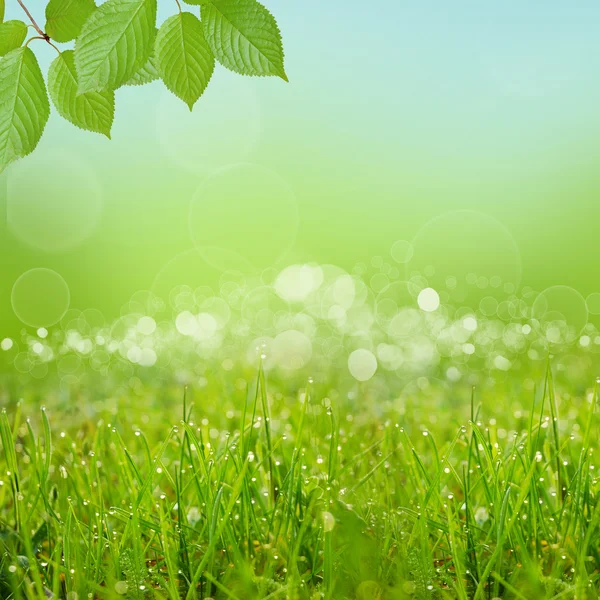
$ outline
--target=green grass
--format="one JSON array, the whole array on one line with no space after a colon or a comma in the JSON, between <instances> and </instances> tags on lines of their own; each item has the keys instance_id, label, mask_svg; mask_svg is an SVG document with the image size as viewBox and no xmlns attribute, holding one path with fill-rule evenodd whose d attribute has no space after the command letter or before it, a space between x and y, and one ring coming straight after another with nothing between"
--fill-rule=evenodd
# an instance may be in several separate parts
<instances>
[{"instance_id":1,"label":"green grass","mask_svg":"<svg viewBox=\"0 0 600 600\"><path fill-rule=\"evenodd\" d=\"M234 377L215 376L205 388L187 390L159 381L142 381L111 396L111 381L98 381L96 388L65 393L4 387L8 408L0 417L0 598L83 598L346 599L571 599L597 598L600 585L600 511L597 454L596 391L588 381L573 382L542 375L535 390L514 375L474 390L458 384L450 386L421 378L413 393L382 398L371 386L358 386L348 398L339 379L305 384L261 372L256 378L243 373L234 386Z\"/></svg>"}]
</instances>

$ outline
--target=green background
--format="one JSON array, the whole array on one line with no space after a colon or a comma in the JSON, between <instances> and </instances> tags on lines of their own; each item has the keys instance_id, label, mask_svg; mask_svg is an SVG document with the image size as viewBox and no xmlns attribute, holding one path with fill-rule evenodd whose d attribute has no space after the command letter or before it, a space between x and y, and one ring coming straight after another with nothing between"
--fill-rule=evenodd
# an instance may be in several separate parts
<instances>
[{"instance_id":1,"label":"green background","mask_svg":"<svg viewBox=\"0 0 600 600\"><path fill-rule=\"evenodd\" d=\"M425 242L432 255L457 257L468 270L470 258L494 266L515 260L511 237L516 245L522 284L541 290L556 283L572 286L585 295L600 291L600 254L597 249L600 182L600 40L597 34L600 8L596 2L416 2L353 3L304 1L267 3L282 27L289 85L280 80L243 78L218 67L209 88L192 113L158 81L146 87L119 89L112 141L76 129L53 114L37 152L0 175L0 337L21 327L11 307L11 289L16 279L29 268L44 267L58 271L70 287L72 308L96 308L112 319L135 291L154 288L161 293L177 283L216 284L223 268L243 269L247 258L257 269L309 260L350 268L375 256L387 257L395 240L415 238L432 218L466 208L479 214L463 226L455 214L438 235L426 228ZM31 43L45 67L53 58L53 50L40 42ZM193 248L210 246L209 266ZM160 2L162 17L174 12L176 3ZM8 17L20 16L15 2L8 1ZM30 6L43 23L42 2Z\"/></svg>"}]
</instances>

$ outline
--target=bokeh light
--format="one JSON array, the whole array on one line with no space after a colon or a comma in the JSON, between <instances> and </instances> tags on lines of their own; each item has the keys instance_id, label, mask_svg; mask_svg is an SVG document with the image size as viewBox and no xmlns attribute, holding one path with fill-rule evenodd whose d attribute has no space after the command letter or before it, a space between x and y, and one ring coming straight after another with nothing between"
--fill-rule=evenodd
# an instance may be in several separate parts
<instances>
[{"instance_id":1,"label":"bokeh light","mask_svg":"<svg viewBox=\"0 0 600 600\"><path fill-rule=\"evenodd\" d=\"M78 246L92 234L98 223L103 207L102 189L96 174L90 165L76 156L62 152L57 152L52 155L37 153L18 163L9 172L7 186L7 223L12 233L18 238L30 246L49 252L61 252Z\"/></svg>"},{"instance_id":2,"label":"bokeh light","mask_svg":"<svg viewBox=\"0 0 600 600\"><path fill-rule=\"evenodd\" d=\"M588 322L588 305L594 305L569 286L554 286L539 293L530 288L516 289L497 286L493 295L485 295L474 305L453 300L447 290L431 288L425 275L415 275L408 281L394 280L381 287L368 268L350 273L332 264L298 263L251 273L213 271L209 286L204 261L196 249L181 253L164 266L150 290L139 290L123 305L120 317L110 323L97 309L69 309L68 287L58 274L47 269L35 269L24 274L13 286L13 306L20 319L36 331L23 330L20 339L4 336L0 345L2 359L23 376L45 377L54 363L64 389L79 382L90 369L103 375L116 374L127 378L152 369L183 384L195 381L199 374L212 367L224 372L247 367L254 370L260 361L266 370L277 370L287 377L318 377L348 370L354 380L398 391L413 379L438 377L449 382L463 382L468 372L469 383L501 378L509 371L521 369L524 361L542 361L550 353L600 354L600 334L594 324ZM385 269L385 258L376 255L369 263L374 269Z\"/></svg>"},{"instance_id":3,"label":"bokeh light","mask_svg":"<svg viewBox=\"0 0 600 600\"><path fill-rule=\"evenodd\" d=\"M362 382L367 381L373 377L377 369L377 360L373 353L366 349L357 349L352 352L348 358L348 368L352 376L357 380Z\"/></svg>"},{"instance_id":4,"label":"bokeh light","mask_svg":"<svg viewBox=\"0 0 600 600\"><path fill-rule=\"evenodd\" d=\"M577 339L588 320L588 310L585 299L577 290L568 286L558 285L547 288L538 295L532 307L532 315L541 334L551 343L558 343L571 342Z\"/></svg>"},{"instance_id":5,"label":"bokeh light","mask_svg":"<svg viewBox=\"0 0 600 600\"><path fill-rule=\"evenodd\" d=\"M42 268L36 268L23 273L15 282L12 289L11 298L12 307L18 318L25 324L35 328L48 327L57 323L68 310L70 302L70 293L68 285L58 273L50 269Z\"/></svg>"},{"instance_id":6,"label":"bokeh light","mask_svg":"<svg viewBox=\"0 0 600 600\"><path fill-rule=\"evenodd\" d=\"M440 291L446 290L450 298L455 302L475 301L489 295L495 296L503 292L515 291L521 280L521 258L519 249L514 239L508 230L494 218L475 211L463 210L448 212L431 220L420 229L412 242L414 254L406 266L408 278L418 275L427 279L428 286Z\"/></svg>"}]
</instances>

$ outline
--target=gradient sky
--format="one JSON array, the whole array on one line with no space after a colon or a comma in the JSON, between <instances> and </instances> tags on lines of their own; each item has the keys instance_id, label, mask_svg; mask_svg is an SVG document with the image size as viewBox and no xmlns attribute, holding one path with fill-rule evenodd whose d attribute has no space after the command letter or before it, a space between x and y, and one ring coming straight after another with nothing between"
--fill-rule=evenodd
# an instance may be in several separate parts
<instances>
[{"instance_id":1,"label":"gradient sky","mask_svg":"<svg viewBox=\"0 0 600 600\"><path fill-rule=\"evenodd\" d=\"M258 267L308 260L333 263L348 268L375 255L388 256L394 240L415 238L431 220L450 211L467 209L481 214L467 228L451 216L448 223L458 229L424 238L429 248L443 255L465 243L461 261L476 253L495 263L514 261L513 248L518 250L522 282L540 290L555 283L573 286L585 295L600 290L596 226L600 213L600 51L600 6L591 0L579 2L380 2L375 4L307 1L267 2L282 27L289 84L277 79L247 79L218 68L208 89L192 113L160 84L119 90L112 141L76 129L53 114L37 152L0 175L0 325L10 331L19 325L11 307L10 293L16 278L29 269L41 267L58 271L69 286L73 308L98 308L111 318L137 289L165 290L181 276L214 282L221 267L238 267L246 259ZM53 59L53 50L35 41L32 46L45 66ZM191 249L196 247L210 248L208 267ZM163 17L175 11L175 2L160 0ZM30 0L30 7L43 23L42 1ZM8 1L8 16L18 16L16 2Z\"/></svg>"}]
</instances>

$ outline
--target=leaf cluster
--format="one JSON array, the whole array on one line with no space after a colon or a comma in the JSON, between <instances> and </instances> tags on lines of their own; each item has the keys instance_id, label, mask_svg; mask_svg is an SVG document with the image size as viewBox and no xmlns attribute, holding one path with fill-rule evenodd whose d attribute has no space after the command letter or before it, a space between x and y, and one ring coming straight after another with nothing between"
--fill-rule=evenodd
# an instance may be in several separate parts
<instances>
[{"instance_id":1,"label":"leaf cluster","mask_svg":"<svg viewBox=\"0 0 600 600\"><path fill-rule=\"evenodd\" d=\"M31 153L39 142L50 114L50 100L60 116L80 128L110 137L115 111L115 91L124 86L144 85L160 78L169 90L188 105L191 110L210 82L217 62L236 73L253 76L277 76L287 81L281 36L277 23L269 11L256 0L185 0L187 7L174 0L173 5L178 11L162 23L157 24L157 0L108 0L98 5L92 0L49 0L45 12L46 22L42 30L21 0L16 0L30 21L29 25L19 20L5 20L5 0L0 0L0 173L12 162ZM58 54L51 64L45 79L31 46L34 39L53 45ZM56 44L71 44L63 50Z\"/></svg>"}]
</instances>

